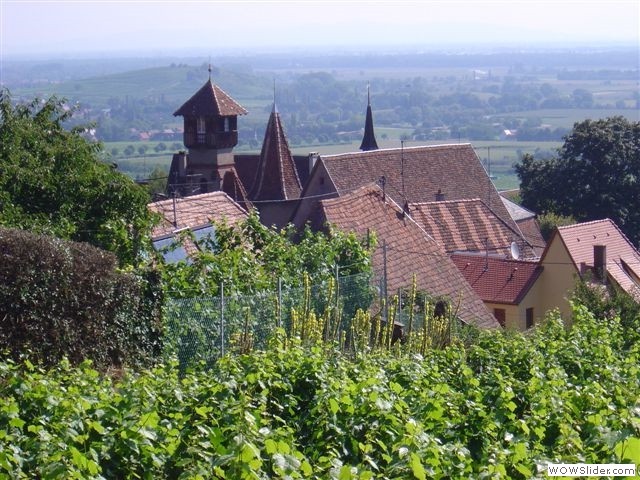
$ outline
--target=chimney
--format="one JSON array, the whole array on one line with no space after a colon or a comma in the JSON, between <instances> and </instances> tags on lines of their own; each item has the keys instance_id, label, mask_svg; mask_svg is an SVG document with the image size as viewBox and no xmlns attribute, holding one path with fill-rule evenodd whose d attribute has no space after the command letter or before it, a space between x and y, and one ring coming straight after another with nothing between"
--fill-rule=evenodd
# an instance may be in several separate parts
<instances>
[{"instance_id":1,"label":"chimney","mask_svg":"<svg viewBox=\"0 0 640 480\"><path fill-rule=\"evenodd\" d=\"M607 275L606 258L606 245L593 245L594 259L594 269L596 278L605 283Z\"/></svg>"},{"instance_id":2,"label":"chimney","mask_svg":"<svg viewBox=\"0 0 640 480\"><path fill-rule=\"evenodd\" d=\"M446 194L442 193L441 189L438 189L438 191L435 195L435 201L439 202L445 200L445 195Z\"/></svg>"},{"instance_id":3,"label":"chimney","mask_svg":"<svg viewBox=\"0 0 640 480\"><path fill-rule=\"evenodd\" d=\"M308 155L308 164L309 172L311 172L313 168L319 157L318 153L316 152L310 152Z\"/></svg>"}]
</instances>

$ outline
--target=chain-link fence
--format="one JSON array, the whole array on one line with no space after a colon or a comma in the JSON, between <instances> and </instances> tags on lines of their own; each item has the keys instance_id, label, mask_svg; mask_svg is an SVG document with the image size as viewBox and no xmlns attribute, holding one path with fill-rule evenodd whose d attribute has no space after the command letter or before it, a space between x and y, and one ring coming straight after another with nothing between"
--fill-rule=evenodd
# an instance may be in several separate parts
<instances>
[{"instance_id":1,"label":"chain-link fence","mask_svg":"<svg viewBox=\"0 0 640 480\"><path fill-rule=\"evenodd\" d=\"M296 328L296 317L307 318L321 318L329 326L323 334L327 338L338 338L349 330L350 322L358 309L368 310L376 296L376 288L372 286L371 277L368 273L334 278L323 283L296 288L280 287L273 291L244 296L225 296L223 284L219 296L181 299L169 299L166 306L166 333L165 342L167 353L177 356L182 367L202 362L208 365L227 352L246 352L255 349L265 349L275 330L280 327L290 335Z\"/></svg>"},{"instance_id":2,"label":"chain-link fence","mask_svg":"<svg viewBox=\"0 0 640 480\"><path fill-rule=\"evenodd\" d=\"M242 296L235 295L225 296L225 286L221 285L219 297L169 299L166 308L166 328L165 345L167 354L177 357L183 370L190 365L199 364L211 365L224 353L246 353L256 349L265 350L276 329L281 328L286 338L315 342L319 341L336 342L355 353L359 345L361 349L382 348L389 349L395 345L409 352L422 353L429 348L440 348L450 343L454 337L460 339L467 334L457 318L457 308L453 299L429 297L425 292L416 292L415 287L388 291L382 275L359 274L332 278L320 284L310 285L307 281L301 288L285 288L278 282L279 287L272 291Z\"/></svg>"}]
</instances>

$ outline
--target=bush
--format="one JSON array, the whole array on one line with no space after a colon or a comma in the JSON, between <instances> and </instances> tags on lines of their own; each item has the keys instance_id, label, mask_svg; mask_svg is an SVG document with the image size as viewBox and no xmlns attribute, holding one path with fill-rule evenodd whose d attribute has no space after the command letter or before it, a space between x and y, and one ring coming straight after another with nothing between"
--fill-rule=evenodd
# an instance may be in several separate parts
<instances>
[{"instance_id":1,"label":"bush","mask_svg":"<svg viewBox=\"0 0 640 480\"><path fill-rule=\"evenodd\" d=\"M0 350L6 350L15 359L27 353L31 359L52 366L66 356L74 364L90 358L101 369L113 366L149 364L161 350L161 300L159 280L153 271L139 274L118 272L116 256L84 243L71 242L18 230L0 228Z\"/></svg>"}]
</instances>

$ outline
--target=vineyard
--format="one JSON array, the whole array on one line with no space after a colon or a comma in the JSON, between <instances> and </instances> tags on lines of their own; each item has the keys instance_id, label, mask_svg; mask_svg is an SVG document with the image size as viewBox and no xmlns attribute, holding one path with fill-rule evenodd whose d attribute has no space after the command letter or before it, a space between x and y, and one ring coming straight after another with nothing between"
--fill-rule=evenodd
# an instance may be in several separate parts
<instances>
[{"instance_id":1,"label":"vineyard","mask_svg":"<svg viewBox=\"0 0 640 480\"><path fill-rule=\"evenodd\" d=\"M172 361L141 373L115 371L103 376L86 363L76 368L64 362L48 372L26 361L0 363L0 478L142 478L149 479L172 478L319 478L351 479L388 478L546 478L545 465L550 462L640 463L640 346L633 330L616 319L597 318L583 307L576 306L574 325L568 330L554 317L528 335L479 332L476 338L419 354L407 351L399 344L390 350L351 355L321 341L304 343L279 331L265 352L224 356L212 370L194 370L182 375Z\"/></svg>"}]
</instances>

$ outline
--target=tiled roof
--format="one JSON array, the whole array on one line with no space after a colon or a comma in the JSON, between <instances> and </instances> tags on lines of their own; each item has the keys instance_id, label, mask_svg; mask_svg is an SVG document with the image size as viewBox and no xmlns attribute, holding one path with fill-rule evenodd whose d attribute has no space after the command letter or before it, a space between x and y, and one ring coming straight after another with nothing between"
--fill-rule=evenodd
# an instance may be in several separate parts
<instances>
[{"instance_id":1,"label":"tiled roof","mask_svg":"<svg viewBox=\"0 0 640 480\"><path fill-rule=\"evenodd\" d=\"M536 255L539 256L543 253L546 243L541 233L539 225L537 221L535 212L531 211L512 201L509 197L518 194L520 190L512 190L500 193L501 199L511 217L517 224L526 241L532 246Z\"/></svg>"},{"instance_id":2,"label":"tiled roof","mask_svg":"<svg viewBox=\"0 0 640 480\"><path fill-rule=\"evenodd\" d=\"M291 154L279 114L274 105L267 126L253 185L249 194L252 200L286 200L299 198L302 190L295 163Z\"/></svg>"},{"instance_id":3,"label":"tiled roof","mask_svg":"<svg viewBox=\"0 0 640 480\"><path fill-rule=\"evenodd\" d=\"M256 176L257 166L260 159L260 154L237 154L234 156L235 162L235 171L247 192L251 191ZM300 180L301 185L305 185L310 175L309 166L309 160L307 155L294 155L293 158L297 171L297 175Z\"/></svg>"},{"instance_id":4,"label":"tiled roof","mask_svg":"<svg viewBox=\"0 0 640 480\"><path fill-rule=\"evenodd\" d=\"M527 219L519 220L516 222L519 228L526 240L533 248L536 255L539 256L543 253L546 243L541 233L539 225L535 217L532 217Z\"/></svg>"},{"instance_id":5,"label":"tiled roof","mask_svg":"<svg viewBox=\"0 0 640 480\"><path fill-rule=\"evenodd\" d=\"M462 276L451 260L437 243L426 234L413 219L403 213L402 209L387 196L385 201L382 190L375 185L367 185L341 197L320 201L319 205L324 221L344 231L353 232L363 238L369 231L376 233L378 244L373 256L374 270L381 271L383 264L383 242L386 241L387 255L388 291L392 292L399 288L406 288L412 285L413 275L416 275L418 288L427 292L435 297L447 296L455 306L460 301L458 316L467 323L487 328L499 327L497 321L487 310L481 300Z\"/></svg>"},{"instance_id":6,"label":"tiled roof","mask_svg":"<svg viewBox=\"0 0 640 480\"><path fill-rule=\"evenodd\" d=\"M221 190L225 192L229 197L235 201L244 209L248 211L253 206L249 199L246 189L238 176L235 168L231 168L224 173L222 183Z\"/></svg>"},{"instance_id":7,"label":"tiled roof","mask_svg":"<svg viewBox=\"0 0 640 480\"><path fill-rule=\"evenodd\" d=\"M640 300L640 254L611 219L597 220L569 226L559 227L554 235L560 236L579 272L583 263L588 267L594 267L594 245L606 245L606 267L609 275L620 287Z\"/></svg>"},{"instance_id":8,"label":"tiled roof","mask_svg":"<svg viewBox=\"0 0 640 480\"><path fill-rule=\"evenodd\" d=\"M481 252L488 249L491 254L499 254L510 257L512 241L517 243L523 258L530 258L535 256L532 249L510 225L506 223L493 212L479 199L461 200L417 203L410 204L410 213L419 225L441 245L448 253L459 251Z\"/></svg>"},{"instance_id":9,"label":"tiled roof","mask_svg":"<svg viewBox=\"0 0 640 480\"><path fill-rule=\"evenodd\" d=\"M208 80L197 92L174 113L174 116L232 116L243 115L248 112L219 87Z\"/></svg>"},{"instance_id":10,"label":"tiled roof","mask_svg":"<svg viewBox=\"0 0 640 480\"><path fill-rule=\"evenodd\" d=\"M372 182L377 182L384 175L386 192L399 203L403 204L403 182L406 201L412 203L433 201L437 192L441 191L446 200L452 200L480 198L504 221L517 231L517 227L504 206L498 193L470 144L443 145L425 146L385 149L326 156L321 157L340 195Z\"/></svg>"},{"instance_id":11,"label":"tiled roof","mask_svg":"<svg viewBox=\"0 0 640 480\"><path fill-rule=\"evenodd\" d=\"M220 221L224 219L229 223L235 223L245 218L248 214L224 192L219 191L177 198L175 200L175 217L177 221L174 226L174 208L173 199L164 200L148 204L149 210L162 215L163 219L162 223L154 228L152 234L153 238L171 234L176 230L188 227L192 228L197 227L216 221Z\"/></svg>"},{"instance_id":12,"label":"tiled roof","mask_svg":"<svg viewBox=\"0 0 640 480\"><path fill-rule=\"evenodd\" d=\"M505 259L482 255L454 254L451 258L465 278L481 298L486 302L518 305L542 272L543 267L537 262L530 262Z\"/></svg>"}]
</instances>

